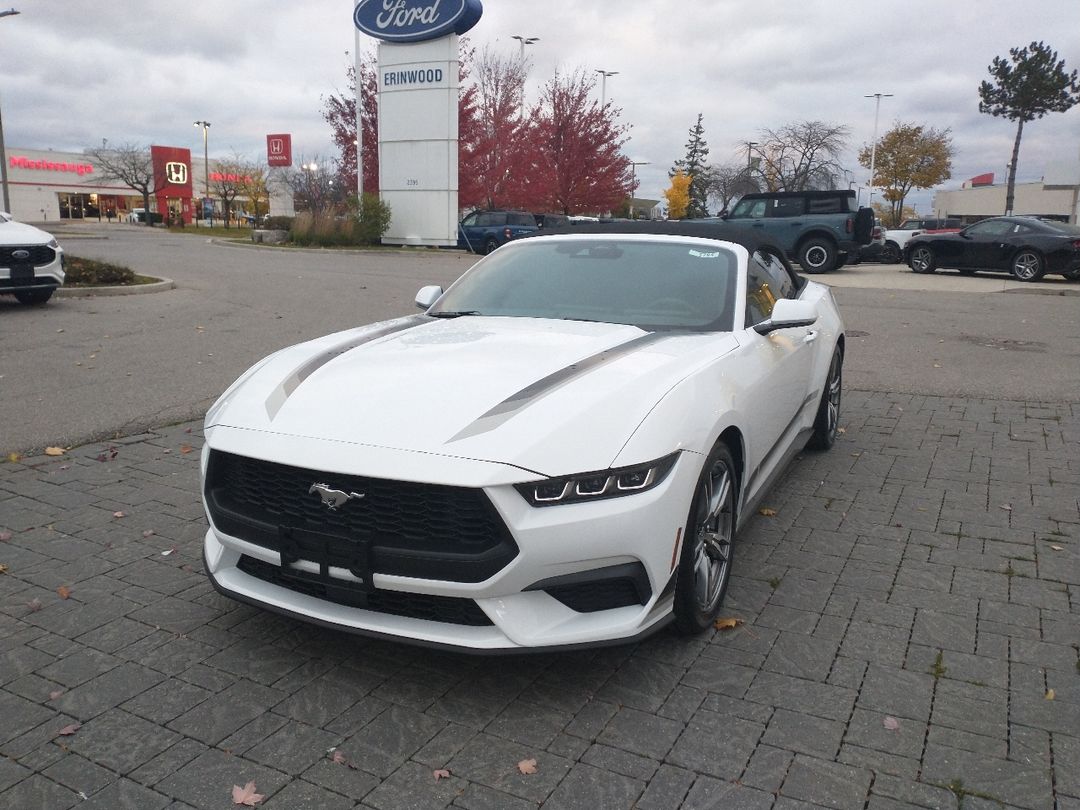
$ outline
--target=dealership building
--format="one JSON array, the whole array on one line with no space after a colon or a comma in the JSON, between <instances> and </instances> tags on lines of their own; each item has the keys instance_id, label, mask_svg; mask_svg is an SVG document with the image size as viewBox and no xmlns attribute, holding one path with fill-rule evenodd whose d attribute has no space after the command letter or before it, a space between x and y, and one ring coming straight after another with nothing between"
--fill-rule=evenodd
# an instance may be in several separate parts
<instances>
[{"instance_id":1,"label":"dealership building","mask_svg":"<svg viewBox=\"0 0 1080 810\"><path fill-rule=\"evenodd\" d=\"M89 154L85 153L6 147L6 163L11 215L19 221L45 223L63 220L125 218L134 209L143 207L144 201L140 193L116 181L108 180ZM222 201L214 198L214 183L223 179L218 161L210 160L207 166L201 158L193 157L188 148L153 146L151 150L157 192L150 197L150 210L159 214L182 217L186 223L205 216L206 208L199 208L208 181L213 217L223 216ZM270 214L293 215L292 195L270 182ZM232 206L234 213L247 209L247 201L240 196Z\"/></svg>"},{"instance_id":2,"label":"dealership building","mask_svg":"<svg viewBox=\"0 0 1080 810\"><path fill-rule=\"evenodd\" d=\"M1037 182L1016 183L1014 190L1013 213L1019 215L1032 215L1076 223L1080 214L1080 161L1066 161L1054 162L1047 167L1044 176ZM987 173L963 182L959 189L937 191L933 198L934 216L940 218L957 218L966 224L1005 213L1007 187L1005 182L995 182L995 173Z\"/></svg>"}]
</instances>

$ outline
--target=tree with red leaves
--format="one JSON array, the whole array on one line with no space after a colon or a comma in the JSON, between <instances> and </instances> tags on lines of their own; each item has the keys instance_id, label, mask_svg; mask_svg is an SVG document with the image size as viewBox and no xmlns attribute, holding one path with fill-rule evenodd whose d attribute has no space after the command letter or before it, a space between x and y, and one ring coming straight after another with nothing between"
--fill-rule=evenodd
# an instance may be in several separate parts
<instances>
[{"instance_id":1,"label":"tree with red leaves","mask_svg":"<svg viewBox=\"0 0 1080 810\"><path fill-rule=\"evenodd\" d=\"M341 94L334 94L323 98L323 116L332 129L334 141L339 151L337 162L338 183L355 194L357 186L356 143L356 68L351 64L346 71L347 91ZM361 57L360 69L363 127L362 150L364 178L363 189L366 193L379 193L379 177L377 114L377 73L375 56L371 52Z\"/></svg>"},{"instance_id":2,"label":"tree with red leaves","mask_svg":"<svg viewBox=\"0 0 1080 810\"><path fill-rule=\"evenodd\" d=\"M556 74L543 88L540 100L531 113L534 133L532 139L532 168L525 171L527 182L526 192L536 206L566 214L609 212L628 196L631 183L631 162L621 151L627 140L628 126L618 123L619 110L610 103L602 107L590 98L596 81L579 69L568 75Z\"/></svg>"}]
</instances>

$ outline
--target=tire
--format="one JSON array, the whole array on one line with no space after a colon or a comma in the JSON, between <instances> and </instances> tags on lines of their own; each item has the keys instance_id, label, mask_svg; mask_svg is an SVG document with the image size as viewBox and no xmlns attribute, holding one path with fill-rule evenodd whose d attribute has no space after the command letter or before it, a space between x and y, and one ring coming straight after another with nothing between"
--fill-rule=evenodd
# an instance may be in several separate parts
<instances>
[{"instance_id":1,"label":"tire","mask_svg":"<svg viewBox=\"0 0 1080 810\"><path fill-rule=\"evenodd\" d=\"M880 256L881 263L894 264L901 262L902 253L898 245L893 242L886 242L882 249Z\"/></svg>"},{"instance_id":2,"label":"tire","mask_svg":"<svg viewBox=\"0 0 1080 810\"><path fill-rule=\"evenodd\" d=\"M53 294L55 288L51 288L43 290L27 290L14 292L14 295L20 303L28 305L43 304L49 300Z\"/></svg>"},{"instance_id":3,"label":"tire","mask_svg":"<svg viewBox=\"0 0 1080 810\"><path fill-rule=\"evenodd\" d=\"M931 248L924 245L919 245L912 250L910 255L909 264L913 272L918 273L933 273L936 269L936 258Z\"/></svg>"},{"instance_id":4,"label":"tire","mask_svg":"<svg viewBox=\"0 0 1080 810\"><path fill-rule=\"evenodd\" d=\"M493 237L488 237L484 244L484 249L483 253L486 255L491 253L499 247L500 243Z\"/></svg>"},{"instance_id":5,"label":"tire","mask_svg":"<svg viewBox=\"0 0 1080 810\"><path fill-rule=\"evenodd\" d=\"M842 394L842 370L843 356L838 345L834 351L820 401L811 437L807 445L813 450L828 450L834 445L838 431L840 409Z\"/></svg>"},{"instance_id":6,"label":"tire","mask_svg":"<svg viewBox=\"0 0 1080 810\"><path fill-rule=\"evenodd\" d=\"M837 251L835 246L829 241L823 238L817 237L806 240L801 246L799 253L799 263L807 273L814 274L829 272L837 266Z\"/></svg>"},{"instance_id":7,"label":"tire","mask_svg":"<svg viewBox=\"0 0 1080 810\"><path fill-rule=\"evenodd\" d=\"M684 542L678 566L673 608L675 629L684 634L697 634L709 628L722 602L730 580L733 542L735 533L737 480L735 464L726 446L721 442L716 445L706 460L695 490L687 522Z\"/></svg>"},{"instance_id":8,"label":"tire","mask_svg":"<svg viewBox=\"0 0 1080 810\"><path fill-rule=\"evenodd\" d=\"M1018 252L1011 262L1011 271L1015 278L1024 282L1035 282L1042 278L1045 273L1045 263L1041 255L1033 249L1025 248Z\"/></svg>"},{"instance_id":9,"label":"tire","mask_svg":"<svg viewBox=\"0 0 1080 810\"><path fill-rule=\"evenodd\" d=\"M1063 277L1068 280L1073 281L1080 281L1080 268L1076 268L1062 273Z\"/></svg>"}]
</instances>

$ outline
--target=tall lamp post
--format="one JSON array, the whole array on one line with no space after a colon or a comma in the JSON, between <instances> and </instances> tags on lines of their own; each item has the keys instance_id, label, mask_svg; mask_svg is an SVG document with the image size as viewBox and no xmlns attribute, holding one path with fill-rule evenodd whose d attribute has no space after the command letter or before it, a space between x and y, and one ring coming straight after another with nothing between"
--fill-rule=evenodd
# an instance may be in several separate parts
<instances>
[{"instance_id":1,"label":"tall lamp post","mask_svg":"<svg viewBox=\"0 0 1080 810\"><path fill-rule=\"evenodd\" d=\"M636 167L640 165L650 165L650 161L631 161L632 177L630 199L630 219L636 219L636 212L633 204L636 192Z\"/></svg>"},{"instance_id":2,"label":"tall lamp post","mask_svg":"<svg viewBox=\"0 0 1080 810\"><path fill-rule=\"evenodd\" d=\"M203 205L205 214L205 200L209 200L208 161L208 129L211 125L209 121L197 120L193 125L197 127L202 127L204 146L204 198ZM209 227L213 227L212 208L207 217Z\"/></svg>"},{"instance_id":3,"label":"tall lamp post","mask_svg":"<svg viewBox=\"0 0 1080 810\"><path fill-rule=\"evenodd\" d=\"M360 30L354 23L354 66L355 88L355 119L356 137L355 142L356 150L357 196L358 206L362 206L363 194L363 168L362 149L363 143L362 120L362 91L360 45ZM354 18L355 16L355 9L359 4L359 0L354 5Z\"/></svg>"},{"instance_id":4,"label":"tall lamp post","mask_svg":"<svg viewBox=\"0 0 1080 810\"><path fill-rule=\"evenodd\" d=\"M3 210L9 213L11 212L7 168L7 160L5 147L4 143L2 121L2 114L0 114L0 185L2 185ZM5 11L0 11L0 18L17 15L21 13L13 8Z\"/></svg>"},{"instance_id":5,"label":"tall lamp post","mask_svg":"<svg viewBox=\"0 0 1080 810\"><path fill-rule=\"evenodd\" d=\"M876 157L876 144L879 119L880 103L882 98L893 97L893 94L883 93L866 94L864 98L875 98L875 114L871 157L869 191L868 206L872 207L872 203L874 191L874 176Z\"/></svg>"},{"instance_id":6,"label":"tall lamp post","mask_svg":"<svg viewBox=\"0 0 1080 810\"><path fill-rule=\"evenodd\" d=\"M602 75L602 99L601 108L606 107L606 82L607 78L618 74L618 71L610 71L599 69L595 70Z\"/></svg>"},{"instance_id":7,"label":"tall lamp post","mask_svg":"<svg viewBox=\"0 0 1080 810\"><path fill-rule=\"evenodd\" d=\"M513 35L512 38L519 41L519 58L523 60L524 58L525 47L539 41L540 37L528 37L520 35Z\"/></svg>"}]
</instances>

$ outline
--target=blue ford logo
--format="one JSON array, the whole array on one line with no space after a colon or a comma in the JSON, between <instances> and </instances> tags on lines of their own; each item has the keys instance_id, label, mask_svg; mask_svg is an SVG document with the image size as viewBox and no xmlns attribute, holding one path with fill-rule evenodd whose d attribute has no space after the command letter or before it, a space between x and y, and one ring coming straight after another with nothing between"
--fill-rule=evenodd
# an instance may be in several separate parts
<instances>
[{"instance_id":1,"label":"blue ford logo","mask_svg":"<svg viewBox=\"0 0 1080 810\"><path fill-rule=\"evenodd\" d=\"M354 11L354 23L359 30L377 39L389 42L416 42L435 39L455 33L460 35L471 29L480 19L482 12L482 0L360 0Z\"/></svg>"},{"instance_id":2,"label":"blue ford logo","mask_svg":"<svg viewBox=\"0 0 1080 810\"><path fill-rule=\"evenodd\" d=\"M23 249L17 249L12 252L13 259L18 260L25 260L29 259L30 255L30 251Z\"/></svg>"}]
</instances>

